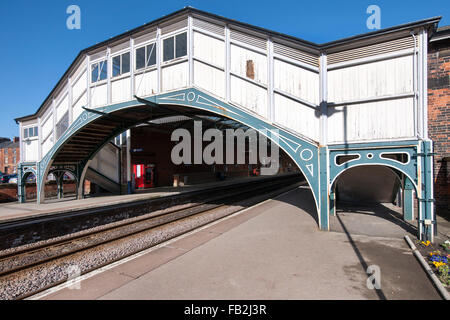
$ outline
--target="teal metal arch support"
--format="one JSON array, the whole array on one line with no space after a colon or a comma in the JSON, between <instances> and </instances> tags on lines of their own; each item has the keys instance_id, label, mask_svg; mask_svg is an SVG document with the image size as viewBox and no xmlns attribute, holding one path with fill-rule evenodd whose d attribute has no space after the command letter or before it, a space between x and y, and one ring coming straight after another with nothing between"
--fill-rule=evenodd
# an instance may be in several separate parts
<instances>
[{"instance_id":1,"label":"teal metal arch support","mask_svg":"<svg viewBox=\"0 0 450 320\"><path fill-rule=\"evenodd\" d=\"M405 176L403 180L403 212L404 220L409 221L413 221L414 219L414 195L413 197L414 189L414 185L412 181L407 177Z\"/></svg>"},{"instance_id":2,"label":"teal metal arch support","mask_svg":"<svg viewBox=\"0 0 450 320\"><path fill-rule=\"evenodd\" d=\"M331 187L334 184L337 178L345 171L351 168L359 166L375 165L386 166L397 170L405 176L405 189L410 190L412 187L416 192L419 202L418 237L422 240L429 240L433 242L435 218L433 213L432 168L432 141L415 140L413 141L400 141L388 143L376 143L356 144L338 145L330 147L330 171L329 182ZM393 154L403 154L407 157L405 161L398 161L388 157ZM337 157L341 156L351 156L355 158L338 165ZM409 211L406 218L410 218ZM410 194L412 197L412 189Z\"/></svg>"},{"instance_id":3,"label":"teal metal arch support","mask_svg":"<svg viewBox=\"0 0 450 320\"><path fill-rule=\"evenodd\" d=\"M18 199L19 203L25 203L26 201L26 182L25 178L30 174L34 174L37 179L37 163L35 162L22 162L24 163L19 163L18 168L18 177L17 181L18 185Z\"/></svg>"},{"instance_id":4,"label":"teal metal arch support","mask_svg":"<svg viewBox=\"0 0 450 320\"><path fill-rule=\"evenodd\" d=\"M328 195L326 191L320 198L320 184L327 183L326 179L320 179L319 156L319 149L316 143L311 142L304 138L268 123L257 115L222 101L194 87L145 98L145 102L151 109L152 105L175 105L207 111L236 121L256 130L273 141L292 158L304 175L312 191L318 213L318 225L323 230L328 230ZM46 177L52 165L53 160L64 145L74 135L90 123L105 115L85 110L71 125L51 149L38 164L38 203L42 203L44 199L43 191ZM98 112L109 114L125 109L143 105L141 98L141 102L133 100L122 103L95 108ZM78 164L79 184L78 189L80 195L84 177L88 163L102 146L99 146L86 160ZM323 173L327 173L326 159L326 150L322 157L326 161L320 165ZM112 138L121 132L113 132L109 138ZM105 145L109 140L104 142Z\"/></svg>"}]
</instances>

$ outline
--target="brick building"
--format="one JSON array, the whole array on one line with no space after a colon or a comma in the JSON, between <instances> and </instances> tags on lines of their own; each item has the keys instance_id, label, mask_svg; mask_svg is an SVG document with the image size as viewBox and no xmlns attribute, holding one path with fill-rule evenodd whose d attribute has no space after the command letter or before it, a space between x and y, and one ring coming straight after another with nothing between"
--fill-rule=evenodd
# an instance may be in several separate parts
<instances>
[{"instance_id":1,"label":"brick building","mask_svg":"<svg viewBox=\"0 0 450 320\"><path fill-rule=\"evenodd\" d=\"M12 141L6 138L0 138L0 172L4 174L10 174L17 173L17 165L20 161L20 148L19 137L15 137Z\"/></svg>"},{"instance_id":2,"label":"brick building","mask_svg":"<svg viewBox=\"0 0 450 320\"><path fill-rule=\"evenodd\" d=\"M434 150L436 154L434 158L434 190L436 202L436 210L437 214L450 218L450 174L450 138L450 72L450 26L446 26L438 29L430 41L428 53L428 124L429 136L434 142Z\"/></svg>"}]
</instances>

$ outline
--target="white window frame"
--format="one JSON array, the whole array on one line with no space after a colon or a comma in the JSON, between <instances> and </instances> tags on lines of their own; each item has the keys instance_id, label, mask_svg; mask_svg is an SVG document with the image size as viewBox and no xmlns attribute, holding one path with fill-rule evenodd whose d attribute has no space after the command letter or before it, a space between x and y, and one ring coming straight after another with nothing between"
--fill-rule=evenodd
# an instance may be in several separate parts
<instances>
[{"instance_id":1,"label":"white window frame","mask_svg":"<svg viewBox=\"0 0 450 320\"><path fill-rule=\"evenodd\" d=\"M187 62L189 55L189 35L188 28L184 28L184 29L174 31L174 32L164 35L164 37L161 37L160 54L161 63L162 67L169 65L178 63L186 60ZM177 58L176 55L176 36L177 36L184 33L186 33L186 55ZM164 40L170 38L173 37L174 39L174 58L167 61L164 61Z\"/></svg>"},{"instance_id":2,"label":"white window frame","mask_svg":"<svg viewBox=\"0 0 450 320\"><path fill-rule=\"evenodd\" d=\"M126 49L114 54L115 55L111 57L111 79L117 80L118 79L130 76L133 65L132 64L132 56L131 52L129 48L126 48ZM126 54L129 53L130 62L129 63L129 71L122 74L122 55ZM114 76L114 62L113 64L114 58L118 57L119 56L120 58L120 71L121 73L118 75Z\"/></svg>"},{"instance_id":3,"label":"white window frame","mask_svg":"<svg viewBox=\"0 0 450 320\"><path fill-rule=\"evenodd\" d=\"M89 70L88 68L89 75L88 73L89 81L90 85L97 85L97 86L108 82L109 75L108 68L111 66L107 66L110 64L108 60L111 60L107 57L105 56L94 61L89 64ZM107 63L106 68L106 78L101 80L95 81L93 83L92 78L92 66L98 64L100 68L102 61L104 61ZM99 67L99 71L100 73L100 69Z\"/></svg>"},{"instance_id":4,"label":"white window frame","mask_svg":"<svg viewBox=\"0 0 450 320\"><path fill-rule=\"evenodd\" d=\"M133 63L134 65L135 75L145 71L154 70L152 69L157 69L158 61L158 56L156 51L157 49L157 43L156 39L154 39L142 44L140 44L134 48L134 59ZM147 62L147 46L149 46L153 44L154 45L155 59L155 65L145 66L143 68L137 69L137 65L136 61L137 55L137 50L143 48L145 48L145 65Z\"/></svg>"}]
</instances>

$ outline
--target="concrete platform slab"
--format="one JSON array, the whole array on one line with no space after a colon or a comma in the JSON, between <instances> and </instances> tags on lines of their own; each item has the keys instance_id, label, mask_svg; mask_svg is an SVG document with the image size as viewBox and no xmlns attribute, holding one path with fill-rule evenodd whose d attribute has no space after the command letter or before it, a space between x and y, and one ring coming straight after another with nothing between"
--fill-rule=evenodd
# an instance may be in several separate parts
<instances>
[{"instance_id":1,"label":"concrete platform slab","mask_svg":"<svg viewBox=\"0 0 450 320\"><path fill-rule=\"evenodd\" d=\"M441 299L404 241L398 238L358 234L352 234L349 226L338 232L323 232L318 230L314 215L314 205L311 192L305 188L300 188L250 209L234 217L204 229L198 234L190 235L191 239L175 242L155 256L150 253L138 263L132 260L109 271L135 277L111 290L107 293L98 291L97 299L298 299ZM381 290L372 290L367 287L367 268L370 264L379 266L381 273ZM78 297L84 298L92 285L102 288L104 279L93 275L89 282L82 281L80 290L71 290L71 297L77 291ZM52 299L65 299L66 288L45 298ZM123 271L136 263L138 271ZM214 233L209 239L207 232ZM392 221L385 220L386 225Z\"/></svg>"}]
</instances>

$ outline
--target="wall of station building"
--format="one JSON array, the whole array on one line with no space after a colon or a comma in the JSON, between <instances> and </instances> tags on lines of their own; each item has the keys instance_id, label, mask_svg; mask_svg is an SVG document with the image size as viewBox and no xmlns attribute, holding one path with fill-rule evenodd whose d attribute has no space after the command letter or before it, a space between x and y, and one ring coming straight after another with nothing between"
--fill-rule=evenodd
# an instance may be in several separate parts
<instances>
[{"instance_id":1,"label":"wall of station building","mask_svg":"<svg viewBox=\"0 0 450 320\"><path fill-rule=\"evenodd\" d=\"M428 125L429 137L434 143L434 151L436 154L434 157L434 193L436 209L437 214L446 216L450 219L450 123L450 39L442 41L431 42L429 47L428 62L429 71L428 74Z\"/></svg>"},{"instance_id":2,"label":"wall of station building","mask_svg":"<svg viewBox=\"0 0 450 320\"><path fill-rule=\"evenodd\" d=\"M176 143L171 140L171 134L154 131L149 126L142 126L131 129L131 168L133 172L133 166L137 164L155 165L156 171L156 186L173 186L175 178L182 184L196 184L220 180L222 174L226 179L233 178L248 177L254 175L254 169L260 169L260 163L256 164L249 164L247 155L245 164L230 164L226 165L222 164L210 165L204 164L185 164L175 165L171 158L171 152ZM299 170L295 163L283 152L280 149L280 167L278 173L292 172ZM226 143L224 143L224 154L225 156ZM210 142L204 142L204 148L205 146Z\"/></svg>"}]
</instances>

